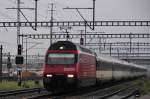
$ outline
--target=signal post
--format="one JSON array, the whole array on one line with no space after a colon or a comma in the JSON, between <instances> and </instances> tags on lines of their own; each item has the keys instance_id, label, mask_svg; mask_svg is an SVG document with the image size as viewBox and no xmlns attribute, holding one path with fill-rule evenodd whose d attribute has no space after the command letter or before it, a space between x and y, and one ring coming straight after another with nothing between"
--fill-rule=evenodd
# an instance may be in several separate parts
<instances>
[{"instance_id":1,"label":"signal post","mask_svg":"<svg viewBox=\"0 0 150 99\"><path fill-rule=\"evenodd\" d=\"M24 62L24 59L22 55L22 45L20 43L18 46L18 55L16 57L15 62L17 66L17 70L18 82L18 86L21 86L22 80L21 78L22 66Z\"/></svg>"},{"instance_id":2,"label":"signal post","mask_svg":"<svg viewBox=\"0 0 150 99\"><path fill-rule=\"evenodd\" d=\"M1 44L0 49L0 83L2 80L2 51L3 49Z\"/></svg>"}]
</instances>

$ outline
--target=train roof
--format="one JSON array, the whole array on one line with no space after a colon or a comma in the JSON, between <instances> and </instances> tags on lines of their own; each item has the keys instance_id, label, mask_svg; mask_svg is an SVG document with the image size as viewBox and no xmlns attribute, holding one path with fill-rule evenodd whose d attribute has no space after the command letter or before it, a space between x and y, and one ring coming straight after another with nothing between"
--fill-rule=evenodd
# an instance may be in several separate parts
<instances>
[{"instance_id":1,"label":"train roof","mask_svg":"<svg viewBox=\"0 0 150 99\"><path fill-rule=\"evenodd\" d=\"M96 55L97 54L93 51L89 49L82 45L78 44L76 44L76 45L78 49L78 50L92 54Z\"/></svg>"},{"instance_id":2,"label":"train roof","mask_svg":"<svg viewBox=\"0 0 150 99\"><path fill-rule=\"evenodd\" d=\"M103 61L113 63L122 64L131 66L137 68L144 69L148 69L146 67L132 63L130 63L126 61L118 59L108 56L104 56L103 54L99 54L98 56L97 54L97 58L100 62L100 60Z\"/></svg>"},{"instance_id":3,"label":"train roof","mask_svg":"<svg viewBox=\"0 0 150 99\"><path fill-rule=\"evenodd\" d=\"M92 54L96 56L98 60L100 60L112 63L116 63L121 64L128 65L138 68L142 69L146 69L146 67L139 65L127 62L127 61L122 60L114 58L109 56L105 56L102 54L97 54L93 51L89 49L84 46L74 43L70 41L60 41L53 43L49 48L49 50L58 50L62 48L64 49L62 50L78 50Z\"/></svg>"},{"instance_id":4,"label":"train roof","mask_svg":"<svg viewBox=\"0 0 150 99\"><path fill-rule=\"evenodd\" d=\"M102 54L98 54L97 57L97 59L108 62L115 63L122 63L120 64L124 63L128 63L126 61L120 60L119 59L108 56L106 56Z\"/></svg>"},{"instance_id":5,"label":"train roof","mask_svg":"<svg viewBox=\"0 0 150 99\"><path fill-rule=\"evenodd\" d=\"M59 49L68 50L77 50L77 48L75 44L69 41L59 41L54 43L49 47L48 51L49 50L61 50Z\"/></svg>"},{"instance_id":6,"label":"train roof","mask_svg":"<svg viewBox=\"0 0 150 99\"><path fill-rule=\"evenodd\" d=\"M49 50L60 50L62 48L64 50L80 50L80 51L92 54L96 55L96 53L95 53L91 50L87 48L84 46L74 43L70 41L60 41L53 43L49 48Z\"/></svg>"}]
</instances>

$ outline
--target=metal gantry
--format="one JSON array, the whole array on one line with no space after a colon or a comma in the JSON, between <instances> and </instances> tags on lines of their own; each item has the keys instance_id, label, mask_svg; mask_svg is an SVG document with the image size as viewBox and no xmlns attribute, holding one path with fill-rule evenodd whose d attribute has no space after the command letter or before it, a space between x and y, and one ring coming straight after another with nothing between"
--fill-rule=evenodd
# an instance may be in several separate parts
<instances>
[{"instance_id":1,"label":"metal gantry","mask_svg":"<svg viewBox=\"0 0 150 99\"><path fill-rule=\"evenodd\" d=\"M88 39L95 38L150 38L150 33L142 34L130 34L132 33L126 34L104 34L90 33L91 34L86 34L86 38ZM19 36L28 37L34 39L50 39L50 34L22 34ZM67 34L63 33L59 34L54 34L52 35L52 39L67 39ZM77 34L73 33L75 34L70 33L69 36L70 39L78 39L82 37L80 36L85 36L85 34L80 35L82 34Z\"/></svg>"},{"instance_id":2,"label":"metal gantry","mask_svg":"<svg viewBox=\"0 0 150 99\"><path fill-rule=\"evenodd\" d=\"M132 34L133 33L125 34L104 34L91 32L91 33L86 32L86 29L85 30L85 34L77 34L73 33L65 34L64 33L58 34L54 34L52 30L53 27L73 27L71 26L77 27L82 26L86 28L86 27L86 26L93 27L92 30L94 30L94 27L103 26L115 26L113 27L122 26L127 26L137 27L141 26L146 27L150 26L150 22L149 20L147 21L95 21L95 0L93 0L93 8L87 8L89 9L93 9L93 21L88 21L83 18L85 20L83 21L53 21L53 18L51 18L51 21L38 21L37 18L37 0L35 0L35 21L33 21L21 22L20 18L20 14L22 14L21 10L19 9L23 9L20 6L20 0L18 0L17 12L17 22L0 22L0 27L17 27L17 41L19 45L20 43L20 37L27 37L35 39L50 39L52 44L52 39L68 39L67 37L69 37L69 39L77 39L81 38L83 35L85 38L85 44L88 46L109 46L111 50L112 48L112 46L130 46L129 48L132 49L131 46L145 46L149 46L149 43L143 42L134 42L134 44L131 40L133 38L150 38L150 33ZM51 34L20 34L20 27L32 27L35 31L37 27L51 27ZM86 43L86 39L92 39L94 38L102 39L113 38L128 38L130 39L130 42L124 43L107 43ZM68 8L71 9L75 9L79 12L80 16L82 16L79 11L79 9L86 9L84 8ZM52 5L52 9L51 13L53 11L53 7ZM130 53L132 52L130 49ZM53 13L50 14L53 15ZM36 28L33 28L34 27Z\"/></svg>"},{"instance_id":3,"label":"metal gantry","mask_svg":"<svg viewBox=\"0 0 150 99\"><path fill-rule=\"evenodd\" d=\"M113 42L109 43L108 42L104 43L89 43L85 45L90 46L111 46L109 45L114 46L122 46L127 47L125 46L130 46L130 42ZM148 42L132 42L131 45L134 46L150 46L150 43Z\"/></svg>"},{"instance_id":4,"label":"metal gantry","mask_svg":"<svg viewBox=\"0 0 150 99\"><path fill-rule=\"evenodd\" d=\"M150 58L150 53L130 53L132 54L128 53L111 53L111 56L114 57L121 59L129 60L132 59L137 60L135 59L139 60L137 59L149 60ZM110 53L102 53L105 55L110 55Z\"/></svg>"},{"instance_id":5,"label":"metal gantry","mask_svg":"<svg viewBox=\"0 0 150 99\"><path fill-rule=\"evenodd\" d=\"M137 48L133 47L135 48L122 47L111 47L113 46L110 47L106 46L108 47L103 48L105 47L100 48L96 47L95 49L94 47L89 49L96 50L102 49L100 50L102 51L107 51L108 50L112 52L113 51L119 50L120 51L124 51L122 50L127 51L129 52L127 53L131 53L128 51L132 50L131 51L135 50L133 51L138 50L138 51L141 50L144 52L141 52L141 54L146 51L148 51L150 50L150 48ZM110 53L110 52L109 51L109 53ZM134 53L135 53L135 52L134 51ZM146 53L147 53L148 52L146 52ZM139 53L138 52L138 54L139 54Z\"/></svg>"},{"instance_id":6,"label":"metal gantry","mask_svg":"<svg viewBox=\"0 0 150 99\"><path fill-rule=\"evenodd\" d=\"M27 57L32 58L35 58L40 57L41 58L42 57L43 59L44 55L27 55ZM8 53L3 53L3 57L7 57L8 55ZM10 55L10 57L16 57L16 55ZM26 57L25 55L22 56Z\"/></svg>"},{"instance_id":7,"label":"metal gantry","mask_svg":"<svg viewBox=\"0 0 150 99\"><path fill-rule=\"evenodd\" d=\"M68 26L84 26L86 25L85 21L53 21L53 23L52 25L50 21L38 21L36 22L0 22L0 27L18 27L16 26L25 27L36 27L34 26L41 27L51 27L49 26L53 25L53 27ZM94 24L94 26L150 26L150 21L95 21ZM93 21L87 21L87 23L89 26L93 26Z\"/></svg>"}]
</instances>

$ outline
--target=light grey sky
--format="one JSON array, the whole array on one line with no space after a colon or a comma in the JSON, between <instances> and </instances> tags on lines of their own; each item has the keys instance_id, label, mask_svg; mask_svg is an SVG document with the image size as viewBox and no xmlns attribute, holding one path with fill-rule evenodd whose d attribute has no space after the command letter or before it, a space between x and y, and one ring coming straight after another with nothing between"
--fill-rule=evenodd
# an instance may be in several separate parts
<instances>
[{"instance_id":1,"label":"light grey sky","mask_svg":"<svg viewBox=\"0 0 150 99\"><path fill-rule=\"evenodd\" d=\"M96 0L96 20L101 21L128 21L132 20L139 21L149 21L150 19L150 15L149 11L150 7L150 0ZM68 20L82 20L81 18L76 11L72 10L64 10L61 8L70 7L92 7L92 0L39 0L38 3L38 20L40 21L44 20L45 21L49 21L50 19L50 12L48 11L51 8L50 3L53 2L55 3L55 7L54 7L56 11L54 12L55 20L59 21ZM16 28L0 28L0 44L4 44L4 52L10 52L16 54L16 41L17 43L16 36ZM0 22L7 21L16 21L16 11L14 10L7 10L6 8L12 7L16 7L17 5L17 0L0 0ZM149 33L150 29L149 27L99 27L94 31L103 31L106 33L131 33L129 32L136 33ZM21 28L21 33L30 33L28 34L35 33L49 33L49 29L47 28L38 28L38 31L34 31L30 28ZM23 10L23 12L30 21L34 21L34 11L28 10ZM20 5L23 7L34 7L34 0L20 0L24 3ZM89 10L81 10L82 13L84 17L88 20L92 20L92 12ZM47 48L49 44L49 40L35 40L29 39L29 41L43 42L44 43L37 46L38 47ZM30 49L32 50L28 53L31 54L35 54L40 53L44 54L46 50L41 50ZM80 29L84 29L84 27L80 28L75 28L74 26L72 31L76 32ZM23 17L20 20L25 21ZM34 44L29 44L30 47ZM55 30L59 31L58 29Z\"/></svg>"}]
</instances>

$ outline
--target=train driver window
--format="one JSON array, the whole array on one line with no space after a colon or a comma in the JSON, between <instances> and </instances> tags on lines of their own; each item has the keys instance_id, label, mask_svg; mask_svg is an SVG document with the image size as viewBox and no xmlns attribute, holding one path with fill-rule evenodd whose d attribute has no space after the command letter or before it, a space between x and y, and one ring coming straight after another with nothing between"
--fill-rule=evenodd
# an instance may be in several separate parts
<instances>
[{"instance_id":1,"label":"train driver window","mask_svg":"<svg viewBox=\"0 0 150 99\"><path fill-rule=\"evenodd\" d=\"M74 64L75 62L75 54L63 53L50 53L48 56L47 60L47 64Z\"/></svg>"}]
</instances>

